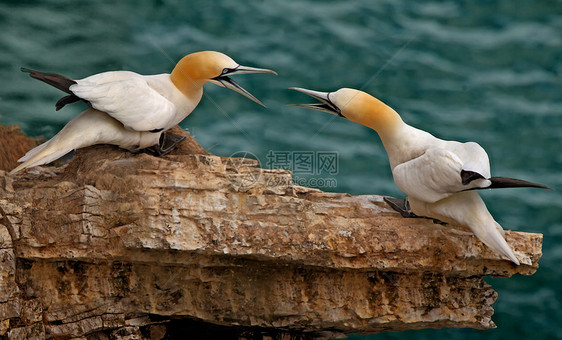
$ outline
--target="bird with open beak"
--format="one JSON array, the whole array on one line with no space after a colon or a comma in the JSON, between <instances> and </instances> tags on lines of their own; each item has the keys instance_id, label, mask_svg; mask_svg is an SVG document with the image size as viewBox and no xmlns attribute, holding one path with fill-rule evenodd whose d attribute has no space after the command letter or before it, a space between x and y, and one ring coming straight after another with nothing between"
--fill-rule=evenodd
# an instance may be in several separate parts
<instances>
[{"instance_id":1,"label":"bird with open beak","mask_svg":"<svg viewBox=\"0 0 562 340\"><path fill-rule=\"evenodd\" d=\"M405 217L427 217L450 223L457 223L470 228L477 238L490 248L518 265L521 263L505 240L503 228L495 221L475 189L485 189L515 187L549 188L542 185L521 180L503 177L491 177L489 159L487 154L481 146L473 142L464 143L438 139L429 133L413 127L405 123L397 112L376 98L364 92L346 88L330 93L297 88L291 88L320 100L317 104L298 104L294 106L327 112L363 125L375 130L379 135L387 152L395 183L407 196L407 200L392 198L386 198L387 203ZM530 258L522 261L530 265Z\"/></svg>"},{"instance_id":2,"label":"bird with open beak","mask_svg":"<svg viewBox=\"0 0 562 340\"><path fill-rule=\"evenodd\" d=\"M56 103L57 111L68 104L80 101L85 102L91 106L70 122L53 138L26 153L19 161L24 162L9 173L13 174L25 168L49 163L76 149L98 144L112 144L134 152L144 149L157 156L165 155L175 148L184 138L164 132L184 120L196 107L202 98L204 84L210 83L233 90L263 106L260 101L229 77L233 75L256 73L276 73L272 70L242 66L223 53L212 51L204 51L190 54L182 58L176 65L171 74L143 75L127 71L115 71L96 74L80 80L73 80L57 74L40 72L24 68L21 69L32 76L69 94Z\"/></svg>"}]
</instances>

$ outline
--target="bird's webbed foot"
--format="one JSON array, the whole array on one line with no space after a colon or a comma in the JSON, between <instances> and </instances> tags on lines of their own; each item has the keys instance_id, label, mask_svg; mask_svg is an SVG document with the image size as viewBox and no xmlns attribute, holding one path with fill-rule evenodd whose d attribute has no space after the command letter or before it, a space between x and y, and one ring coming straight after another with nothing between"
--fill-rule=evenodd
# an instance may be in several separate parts
<instances>
[{"instance_id":1,"label":"bird's webbed foot","mask_svg":"<svg viewBox=\"0 0 562 340\"><path fill-rule=\"evenodd\" d=\"M422 216L417 215L411 211L410 205L407 199L389 197L385 196L383 199L392 209L400 213L401 216L405 218L424 218L433 220L434 223L439 224L446 224L446 223L434 218Z\"/></svg>"},{"instance_id":2,"label":"bird's webbed foot","mask_svg":"<svg viewBox=\"0 0 562 340\"><path fill-rule=\"evenodd\" d=\"M143 149L143 151L151 155L158 157L166 155L175 149L176 149L179 144L187 138L187 137L163 132L160 137L158 144L147 148Z\"/></svg>"},{"instance_id":3,"label":"bird's webbed foot","mask_svg":"<svg viewBox=\"0 0 562 340\"><path fill-rule=\"evenodd\" d=\"M408 200L406 199L389 197L385 196L383 199L391 208L400 213L401 216L407 218L418 218L421 216L418 216L411 211Z\"/></svg>"}]
</instances>

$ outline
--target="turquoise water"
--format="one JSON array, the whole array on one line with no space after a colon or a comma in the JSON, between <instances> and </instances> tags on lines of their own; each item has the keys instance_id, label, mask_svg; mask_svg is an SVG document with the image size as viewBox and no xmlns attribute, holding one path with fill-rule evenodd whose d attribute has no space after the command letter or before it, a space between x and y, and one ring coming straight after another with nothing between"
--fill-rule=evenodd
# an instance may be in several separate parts
<instances>
[{"instance_id":1,"label":"turquoise water","mask_svg":"<svg viewBox=\"0 0 562 340\"><path fill-rule=\"evenodd\" d=\"M80 78L102 71L124 69L146 74L169 72L177 60L189 52L209 49L223 51L244 65L276 69L280 76L262 75L239 76L235 79L269 106L266 110L231 91L208 85L201 105L182 123L208 151L225 157L239 151L250 151L266 166L269 152L324 151L338 153L338 174L318 174L336 180L336 186L321 189L356 194L402 195L393 183L386 155L376 134L364 127L327 114L290 107L285 103L310 102L305 96L286 89L294 85L327 92L344 87L361 88L393 106L407 122L443 138L479 142L489 153L494 175L521 178L550 185L557 191L517 189L481 193L490 210L504 228L544 233L544 254L537 274L530 277L517 276L509 279L487 279L499 293L493 318L499 329L488 331L445 329L350 337L354 339L513 338L562 339L562 176L562 1L411 2L403 1L257 1L250 3L227 1L124 1L117 4L110 2L44 1L3 1L0 5L0 124L19 124L29 135L51 137L84 108L75 104L55 113L54 106L61 93L22 74L18 68L24 66ZM304 180L314 179L314 175L303 175Z\"/></svg>"}]
</instances>

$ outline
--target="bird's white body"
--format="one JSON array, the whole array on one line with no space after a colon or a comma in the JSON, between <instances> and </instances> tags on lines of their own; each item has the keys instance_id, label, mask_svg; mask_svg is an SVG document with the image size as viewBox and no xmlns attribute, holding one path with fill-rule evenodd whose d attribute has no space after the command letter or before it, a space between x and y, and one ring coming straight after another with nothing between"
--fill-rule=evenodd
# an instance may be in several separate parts
<instances>
[{"instance_id":1,"label":"bird's white body","mask_svg":"<svg viewBox=\"0 0 562 340\"><path fill-rule=\"evenodd\" d=\"M488 155L481 146L473 142L462 143L454 141L447 141L439 139L424 131L412 127L402 122L391 136L387 136L383 141L388 155L395 182L399 188L411 197L431 203L444 199L460 191L476 188L487 188L491 183L486 178L490 178L490 168ZM473 180L467 185L462 185L461 176L461 170L477 172L485 178Z\"/></svg>"},{"instance_id":2,"label":"bird's white body","mask_svg":"<svg viewBox=\"0 0 562 340\"><path fill-rule=\"evenodd\" d=\"M90 102L93 108L106 113L121 122L127 129L139 131L166 130L176 125L188 116L198 104L204 91L202 87L188 97L175 86L171 79L170 74L165 74L146 76L128 71L112 71L98 74L79 80L69 88L75 95Z\"/></svg>"},{"instance_id":3,"label":"bird's white body","mask_svg":"<svg viewBox=\"0 0 562 340\"><path fill-rule=\"evenodd\" d=\"M77 81L69 88L74 94L90 103L92 107L86 110L66 125L60 132L47 142L31 150L18 161L23 162L10 173L14 173L24 168L49 163L63 156L70 151L97 144L112 144L131 151L137 151L158 144L162 132L176 125L188 116L198 104L203 94L202 87L190 97L185 96L172 82L169 74L146 76L127 71L114 71L97 74Z\"/></svg>"},{"instance_id":4,"label":"bird's white body","mask_svg":"<svg viewBox=\"0 0 562 340\"><path fill-rule=\"evenodd\" d=\"M491 249L505 256L518 265L518 260L504 238L503 228L497 223L489 212L485 204L477 192L469 189L490 187L490 168L488 155L481 146L473 142L462 143L454 141L447 141L439 139L424 131L411 127L401 121L393 133L384 137L383 142L389 158L394 179L398 187L407 194L411 210L417 215L435 218L448 223L456 223L469 227L476 236ZM473 171L481 174L484 178L474 180L464 186L461 179L461 170Z\"/></svg>"}]
</instances>

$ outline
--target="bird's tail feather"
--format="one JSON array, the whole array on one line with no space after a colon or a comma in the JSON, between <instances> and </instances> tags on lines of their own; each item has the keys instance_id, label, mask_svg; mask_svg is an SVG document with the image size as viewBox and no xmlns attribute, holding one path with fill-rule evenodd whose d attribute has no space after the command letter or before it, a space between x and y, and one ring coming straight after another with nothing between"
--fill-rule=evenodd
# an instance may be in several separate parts
<instances>
[{"instance_id":1,"label":"bird's tail feather","mask_svg":"<svg viewBox=\"0 0 562 340\"><path fill-rule=\"evenodd\" d=\"M18 161L24 162L12 170L9 174L12 175L25 168L34 167L32 166L47 164L58 159L74 149L70 146L66 147L61 147L61 145L56 143L52 143L53 139L52 139L44 143L31 150Z\"/></svg>"},{"instance_id":2,"label":"bird's tail feather","mask_svg":"<svg viewBox=\"0 0 562 340\"><path fill-rule=\"evenodd\" d=\"M38 71L22 67L21 70L23 72L29 73L31 77L42 81L67 93L73 95L69 88L72 84L73 85L77 83L73 80L58 74L52 73L45 73Z\"/></svg>"},{"instance_id":3,"label":"bird's tail feather","mask_svg":"<svg viewBox=\"0 0 562 340\"><path fill-rule=\"evenodd\" d=\"M494 189L495 188L507 188L526 187L530 187L546 189L551 189L550 187L535 183L530 182L523 180L505 177L492 177L488 180L490 180L492 184L488 188Z\"/></svg>"},{"instance_id":4,"label":"bird's tail feather","mask_svg":"<svg viewBox=\"0 0 562 340\"><path fill-rule=\"evenodd\" d=\"M519 260L515 256L512 250L509 246L500 232L497 226L492 227L488 226L483 226L482 228L471 226L472 230L479 240L483 242L487 246L494 251L508 258L513 262L518 265L520 264Z\"/></svg>"},{"instance_id":5,"label":"bird's tail feather","mask_svg":"<svg viewBox=\"0 0 562 340\"><path fill-rule=\"evenodd\" d=\"M417 200L408 198L414 213L424 216L428 216L448 222L455 222L461 225L468 226L478 239L493 251L507 258L519 266L519 261L505 240L503 234L503 230L490 214L484 202L476 191L465 191L454 194L449 197L434 203L421 203Z\"/></svg>"},{"instance_id":6,"label":"bird's tail feather","mask_svg":"<svg viewBox=\"0 0 562 340\"><path fill-rule=\"evenodd\" d=\"M30 150L23 156L19 159L18 158L18 162L25 162L48 146L50 144L47 142L45 142Z\"/></svg>"}]
</instances>

